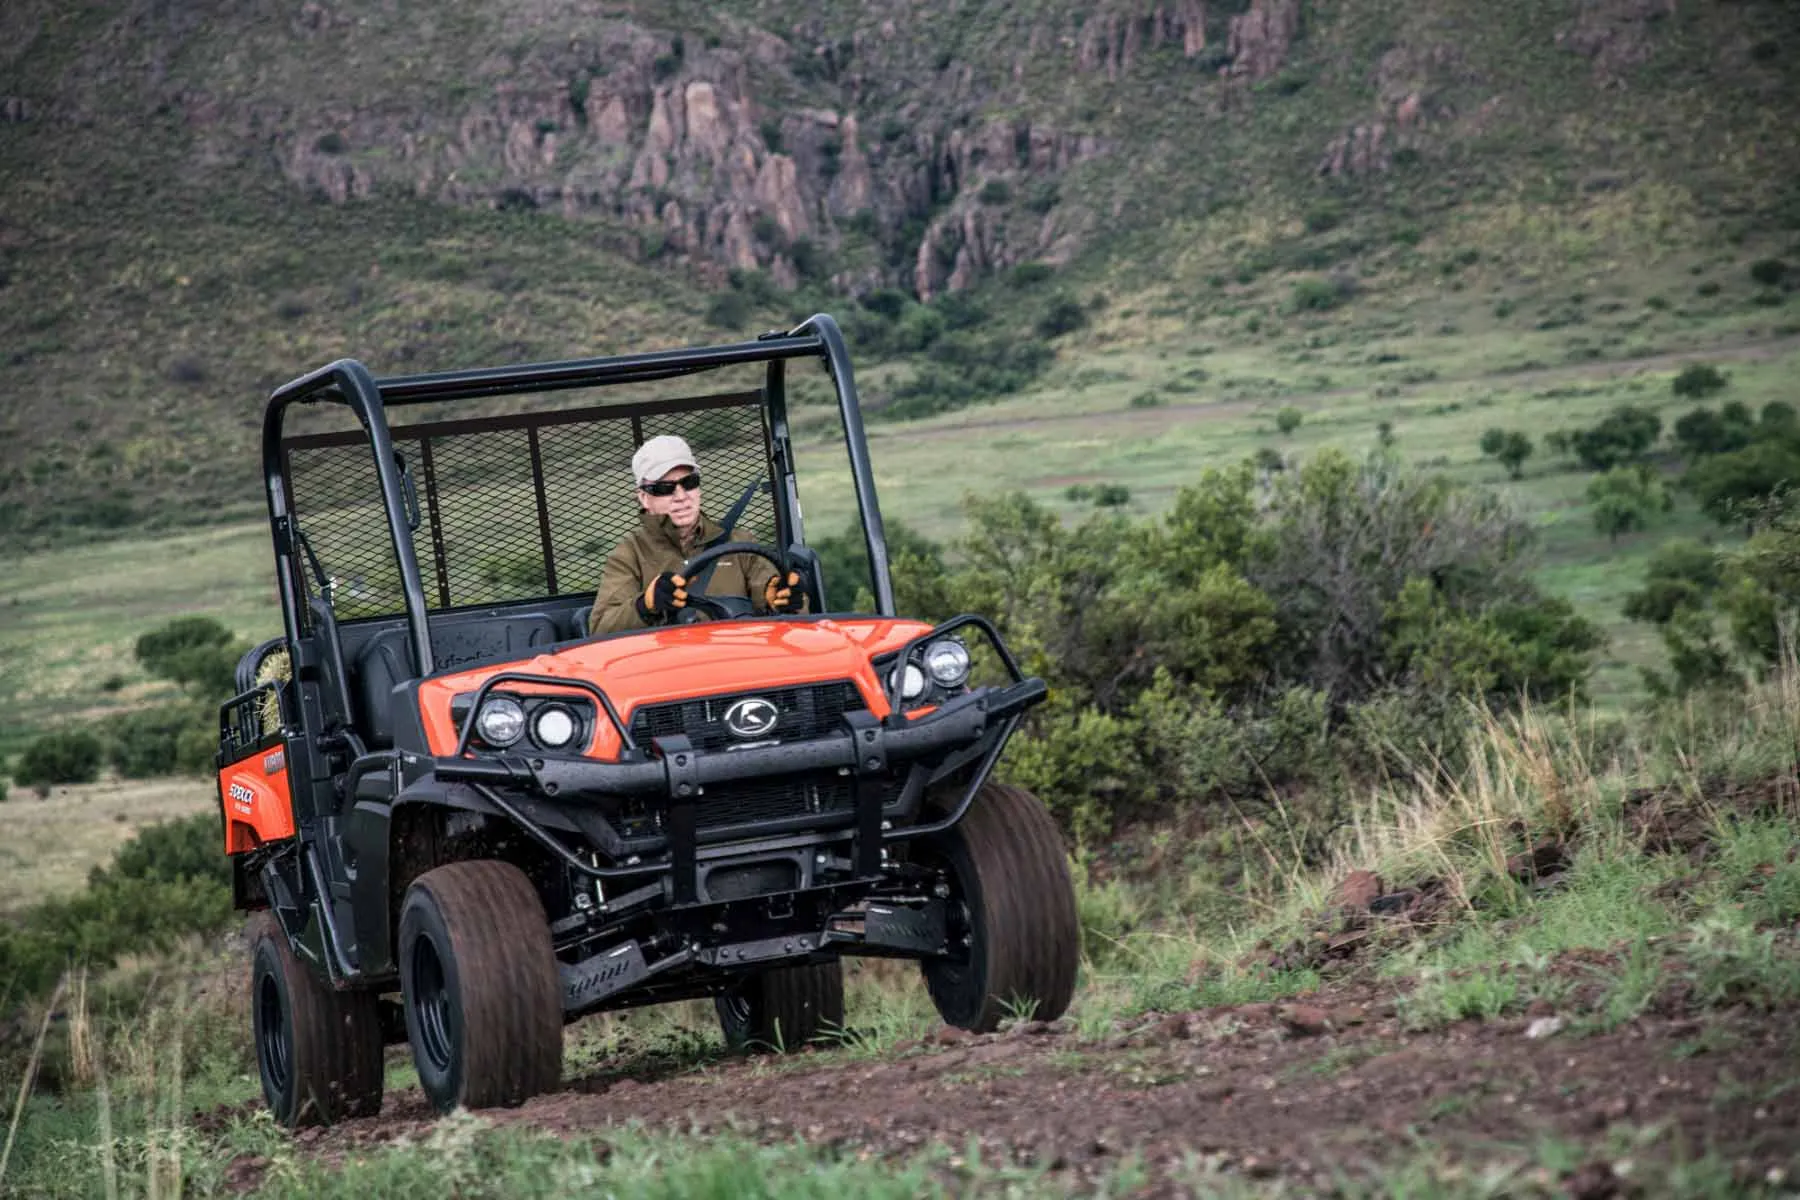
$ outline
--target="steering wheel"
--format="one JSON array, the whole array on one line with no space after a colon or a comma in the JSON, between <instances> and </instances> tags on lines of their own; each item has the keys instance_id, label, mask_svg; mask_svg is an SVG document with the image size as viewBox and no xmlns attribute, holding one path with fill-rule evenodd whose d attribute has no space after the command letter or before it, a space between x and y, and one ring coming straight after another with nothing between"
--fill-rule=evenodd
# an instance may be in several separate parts
<instances>
[{"instance_id":1,"label":"steering wheel","mask_svg":"<svg viewBox=\"0 0 1800 1200\"><path fill-rule=\"evenodd\" d=\"M778 547L769 544L746 542L728 542L702 551L688 559L678 573L689 581L687 602L675 618L675 624L693 623L707 619L727 620L754 614L754 599L743 596L713 596L696 590L693 584L695 576L723 558L738 554L747 554L764 559L775 566L779 577L785 578L789 568L787 554Z\"/></svg>"}]
</instances>

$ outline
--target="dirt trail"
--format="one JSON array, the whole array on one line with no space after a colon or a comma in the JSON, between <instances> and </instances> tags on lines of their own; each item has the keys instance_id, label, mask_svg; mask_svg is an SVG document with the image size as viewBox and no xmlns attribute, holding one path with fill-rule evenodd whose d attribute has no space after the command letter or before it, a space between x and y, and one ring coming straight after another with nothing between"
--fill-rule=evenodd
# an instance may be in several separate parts
<instances>
[{"instance_id":1,"label":"dirt trail","mask_svg":"<svg viewBox=\"0 0 1800 1200\"><path fill-rule=\"evenodd\" d=\"M1259 409L1292 406L1309 409L1320 401L1368 393L1369 385L1241 400L1175 404L1140 409L1132 408L1083 413L980 419L953 425L921 428L876 425L870 435L879 441L906 442L959 438L972 433L995 434L1027 429L1104 430L1152 435L1183 424L1241 416ZM1719 362L1763 361L1800 349L1800 336L1623 359L1597 361L1393 385L1390 400L1448 386L1490 383L1496 386L1517 387L1571 380L1629 375L1671 368L1698 361Z\"/></svg>"},{"instance_id":2,"label":"dirt trail","mask_svg":"<svg viewBox=\"0 0 1800 1200\"><path fill-rule=\"evenodd\" d=\"M1608 1174L1603 1147L1609 1130L1663 1128L1647 1154L1716 1151L1754 1180L1800 1167L1800 1035L1790 1013L1665 1011L1601 1034L1530 1037L1526 1018L1460 1024L1430 1032L1408 1032L1397 1017L1392 996L1341 987L1314 1005L1252 1005L1157 1016L1102 1042L1039 1023L980 1039L946 1030L926 1044L901 1045L876 1058L839 1050L784 1060L725 1060L664 1078L647 1071L599 1073L516 1110L485 1113L496 1122L567 1133L633 1120L678 1130L740 1130L768 1140L802 1138L840 1151L902 1156L933 1142L958 1150L974 1137L989 1160L1044 1165L1072 1186L1103 1176L1133 1152L1165 1187L1197 1161L1214 1170L1280 1181L1305 1192L1414 1156L1417 1136L1458 1160L1487 1164L1527 1160L1522 1150L1550 1137L1585 1148L1591 1173ZM317 1153L337 1158L422 1132L433 1116L415 1090L389 1095L383 1116L301 1136Z\"/></svg>"}]
</instances>

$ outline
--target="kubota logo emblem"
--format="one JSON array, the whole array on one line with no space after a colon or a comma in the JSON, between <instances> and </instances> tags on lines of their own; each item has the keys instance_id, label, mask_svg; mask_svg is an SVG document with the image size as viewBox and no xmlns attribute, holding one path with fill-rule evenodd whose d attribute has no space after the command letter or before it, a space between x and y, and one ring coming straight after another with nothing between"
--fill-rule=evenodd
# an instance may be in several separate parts
<instances>
[{"instance_id":1,"label":"kubota logo emblem","mask_svg":"<svg viewBox=\"0 0 1800 1200\"><path fill-rule=\"evenodd\" d=\"M761 697L747 697L734 703L725 711L723 719L726 727L734 736L745 739L761 737L773 731L779 720L779 711L772 702Z\"/></svg>"}]
</instances>

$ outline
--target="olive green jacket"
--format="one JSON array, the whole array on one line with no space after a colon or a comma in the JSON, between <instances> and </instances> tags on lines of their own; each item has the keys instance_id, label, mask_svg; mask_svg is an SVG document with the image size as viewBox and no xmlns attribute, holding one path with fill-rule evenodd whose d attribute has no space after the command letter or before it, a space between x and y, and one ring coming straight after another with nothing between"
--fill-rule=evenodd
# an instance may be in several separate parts
<instances>
[{"instance_id":1,"label":"olive green jacket","mask_svg":"<svg viewBox=\"0 0 1800 1200\"><path fill-rule=\"evenodd\" d=\"M685 560L720 533L719 527L704 512L700 515L692 550L684 553L676 527L668 516L644 512L638 528L611 552L604 566L597 595L589 617L589 634L613 633L646 627L635 606L652 580L665 571L679 571ZM766 611L765 585L777 573L773 564L756 556L736 554L719 560L706 586L706 594L743 596L752 600L755 611Z\"/></svg>"}]
</instances>

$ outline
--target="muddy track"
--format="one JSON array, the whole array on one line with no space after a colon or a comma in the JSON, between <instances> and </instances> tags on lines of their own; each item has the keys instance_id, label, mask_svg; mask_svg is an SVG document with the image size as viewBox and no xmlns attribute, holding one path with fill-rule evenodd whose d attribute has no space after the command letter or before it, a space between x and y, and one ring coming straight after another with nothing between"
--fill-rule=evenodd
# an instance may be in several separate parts
<instances>
[{"instance_id":1,"label":"muddy track","mask_svg":"<svg viewBox=\"0 0 1800 1200\"><path fill-rule=\"evenodd\" d=\"M956 1151L977 1138L986 1158L1046 1166L1070 1186L1101 1177L1132 1153L1159 1179L1202 1163L1211 1169L1285 1182L1305 1192L1416 1154L1420 1138L1454 1159L1493 1165L1549 1137L1583 1146L1601 1173L1608 1131L1662 1127L1650 1155L1683 1147L1690 1154L1718 1152L1754 1179L1800 1165L1800 1033L1791 1013L1663 1011L1607 1032L1529 1037L1530 1018L1467 1022L1428 1032L1408 1031L1398 1017L1392 995L1345 987L1301 1005L1251 1005L1153 1016L1100 1041L1037 1023L981 1038L951 1031L874 1056L841 1050L780 1059L726 1059L664 1075L643 1068L602 1071L517 1109L485 1112L493 1122L566 1134L632 1121L679 1131L734 1131L773 1141L797 1137L842 1152L903 1156L933 1142ZM382 1116L300 1135L309 1148L331 1160L421 1134L433 1118L420 1093L391 1093Z\"/></svg>"},{"instance_id":2,"label":"muddy track","mask_svg":"<svg viewBox=\"0 0 1800 1200\"><path fill-rule=\"evenodd\" d=\"M875 425L870 436L879 441L907 442L959 438L971 433L1000 434L1027 429L1080 431L1101 429L1150 435L1196 421L1215 421L1290 405L1311 411L1320 401L1367 394L1372 384L1266 397L1249 400L1227 400L1065 414L980 419L928 428ZM1597 361L1392 385L1389 401L1447 387L1486 383L1496 387L1514 388L1574 380L1617 377L1670 369L1694 362L1764 361L1800 349L1800 336L1774 339L1624 359Z\"/></svg>"}]
</instances>

